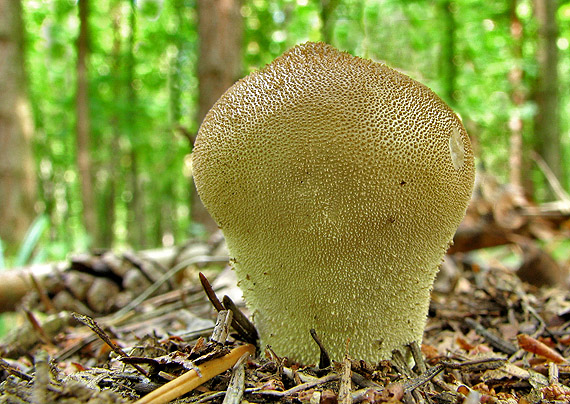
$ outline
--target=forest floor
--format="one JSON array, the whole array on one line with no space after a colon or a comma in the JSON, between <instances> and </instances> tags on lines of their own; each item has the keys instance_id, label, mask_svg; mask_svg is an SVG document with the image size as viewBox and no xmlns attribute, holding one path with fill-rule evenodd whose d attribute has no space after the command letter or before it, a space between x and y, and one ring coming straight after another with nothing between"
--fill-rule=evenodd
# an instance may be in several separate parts
<instances>
[{"instance_id":1,"label":"forest floor","mask_svg":"<svg viewBox=\"0 0 570 404\"><path fill-rule=\"evenodd\" d=\"M401 357L371 365L348 356L340 363L303 366L278 357L269 348L248 357L252 338L237 311L233 316L222 310L215 327L215 311L195 275L198 270L210 277L217 295L237 296L229 271L220 271L219 258L201 254L200 247L185 261L194 265L177 265L157 282L138 285L145 292L149 284L156 285L151 298L140 292L127 298L118 293L106 296L108 314L99 316L93 308L101 303L87 293L83 303L78 297L79 291L69 301L57 296L83 280L93 288L102 274L127 274L130 267L145 272L145 258L134 254L119 256L111 253L75 258L59 277L66 280L68 286L59 288L58 294L42 293L42 287L20 307L25 319L0 345L0 403L126 403L135 401L168 382L169 386L138 402L213 403L266 402L301 403L519 403L570 402L570 297L565 287L537 288L521 281L513 271L500 266L482 268L466 261L461 253L446 262L446 269L436 283L422 346L415 351L416 365L412 370ZM184 278L183 286L168 285L182 275L182 267L193 269L193 275ZM229 298L216 305L232 309ZM238 324L227 330L237 314ZM88 282L86 277L95 275L95 279ZM61 311L66 306L73 311ZM176 377L185 373L186 379Z\"/></svg>"}]
</instances>

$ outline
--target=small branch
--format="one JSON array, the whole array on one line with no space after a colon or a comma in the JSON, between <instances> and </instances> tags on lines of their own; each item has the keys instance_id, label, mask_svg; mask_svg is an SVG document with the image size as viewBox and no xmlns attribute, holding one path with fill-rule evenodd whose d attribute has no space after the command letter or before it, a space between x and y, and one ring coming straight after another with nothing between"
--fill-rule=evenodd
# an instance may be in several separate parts
<instances>
[{"instance_id":1,"label":"small branch","mask_svg":"<svg viewBox=\"0 0 570 404\"><path fill-rule=\"evenodd\" d=\"M468 326L476 331L476 333L480 335L491 345L495 348L509 355L512 355L518 351L517 347L509 342L495 335L490 332L484 327L476 321L470 318L466 318L465 321Z\"/></svg>"},{"instance_id":2,"label":"small branch","mask_svg":"<svg viewBox=\"0 0 570 404\"><path fill-rule=\"evenodd\" d=\"M427 369L419 344L415 341L410 344L412 355L412 356L417 366L420 375L427 371Z\"/></svg>"},{"instance_id":3,"label":"small branch","mask_svg":"<svg viewBox=\"0 0 570 404\"><path fill-rule=\"evenodd\" d=\"M319 368L324 369L330 366L331 362L330 357L326 349L320 340L315 330L316 329L311 329L310 332L311 336L315 342L318 346L320 350Z\"/></svg>"},{"instance_id":4,"label":"small branch","mask_svg":"<svg viewBox=\"0 0 570 404\"><path fill-rule=\"evenodd\" d=\"M0 368L8 373L13 376L21 379L28 382L34 379L33 378L33 377L25 373L21 372L21 371L4 360L0 358Z\"/></svg>"},{"instance_id":5,"label":"small branch","mask_svg":"<svg viewBox=\"0 0 570 404\"><path fill-rule=\"evenodd\" d=\"M183 137L187 139L191 147L193 147L195 141L196 135L197 134L190 131L190 130L185 127L181 125L177 125L174 129L178 131Z\"/></svg>"},{"instance_id":6,"label":"small branch","mask_svg":"<svg viewBox=\"0 0 570 404\"><path fill-rule=\"evenodd\" d=\"M222 300L224 308L231 311L233 314L233 318L232 327L243 337L245 341L253 344L257 344L258 338L258 334L257 330L253 324L242 312L229 297L230 296L225 295Z\"/></svg>"},{"instance_id":7,"label":"small branch","mask_svg":"<svg viewBox=\"0 0 570 404\"><path fill-rule=\"evenodd\" d=\"M404 383L404 392L409 393L433 379L439 373L444 370L459 370L465 372L479 372L487 370L496 369L504 365L507 359L497 358L490 358L481 360L458 363L441 362L429 369L423 374L418 377Z\"/></svg>"},{"instance_id":8,"label":"small branch","mask_svg":"<svg viewBox=\"0 0 570 404\"><path fill-rule=\"evenodd\" d=\"M50 299L46 290L42 283L37 280L35 276L31 272L30 276L30 280L33 286L37 291L41 301L43 303L46 312L51 313L56 312L56 311L52 302Z\"/></svg>"},{"instance_id":9,"label":"small branch","mask_svg":"<svg viewBox=\"0 0 570 404\"><path fill-rule=\"evenodd\" d=\"M338 402L341 404L352 404L352 388L351 373L352 375L351 366L351 361L346 355L342 364L342 372L339 389L338 398Z\"/></svg>"},{"instance_id":10,"label":"small branch","mask_svg":"<svg viewBox=\"0 0 570 404\"><path fill-rule=\"evenodd\" d=\"M547 179L552 189L559 199L561 201L565 202L566 206L570 205L570 196L564 189L560 183L558 179L544 160L538 153L532 151L531 157L537 164Z\"/></svg>"},{"instance_id":11,"label":"small branch","mask_svg":"<svg viewBox=\"0 0 570 404\"><path fill-rule=\"evenodd\" d=\"M115 352L119 356L128 358L129 356L125 351L113 342L109 336L105 333L95 320L87 316L77 313L72 313L72 316L78 321L82 323L88 327ZM136 364L130 364L144 376L148 376L148 372Z\"/></svg>"},{"instance_id":12,"label":"small branch","mask_svg":"<svg viewBox=\"0 0 570 404\"><path fill-rule=\"evenodd\" d=\"M37 334L39 339L45 344L51 346L49 347L54 347L54 343L48 336L45 330L32 312L26 309L25 311L26 317L32 326L32 327Z\"/></svg>"},{"instance_id":13,"label":"small branch","mask_svg":"<svg viewBox=\"0 0 570 404\"><path fill-rule=\"evenodd\" d=\"M35 357L35 375L34 384L32 392L31 403L34 404L40 404L48 402L48 387L50 383L50 378L49 359L48 354L44 351L40 351Z\"/></svg>"},{"instance_id":14,"label":"small branch","mask_svg":"<svg viewBox=\"0 0 570 404\"><path fill-rule=\"evenodd\" d=\"M317 386L325 383L338 380L341 377L337 374L330 374L330 375L296 386L288 390L283 391L271 390L261 390L258 388L246 389L244 393L249 393L262 395L279 398L282 397L286 397Z\"/></svg>"},{"instance_id":15,"label":"small branch","mask_svg":"<svg viewBox=\"0 0 570 404\"><path fill-rule=\"evenodd\" d=\"M145 300L156 292L162 285L168 281L179 272L191 265L200 263L223 262L227 262L227 257L195 256L176 265L142 293L134 299L130 303L114 314L113 318L119 318L135 308Z\"/></svg>"},{"instance_id":16,"label":"small branch","mask_svg":"<svg viewBox=\"0 0 570 404\"><path fill-rule=\"evenodd\" d=\"M234 329L242 337L245 342L251 343L257 345L258 335L256 328L228 296L224 296L223 303L221 303L208 280L203 273L199 272L200 281L205 292L208 298L214 307L219 312L225 310L230 310L233 314L233 319L231 324Z\"/></svg>"},{"instance_id":17,"label":"small branch","mask_svg":"<svg viewBox=\"0 0 570 404\"><path fill-rule=\"evenodd\" d=\"M411 378L414 374L410 368L406 360L400 350L396 349L392 351L392 358L391 362L398 372Z\"/></svg>"},{"instance_id":18,"label":"small branch","mask_svg":"<svg viewBox=\"0 0 570 404\"><path fill-rule=\"evenodd\" d=\"M215 327L210 340L223 345L226 342L233 316L232 312L228 310L221 310L218 314Z\"/></svg>"},{"instance_id":19,"label":"small branch","mask_svg":"<svg viewBox=\"0 0 570 404\"><path fill-rule=\"evenodd\" d=\"M135 404L164 404L191 391L202 384L216 376L224 372L236 364L239 359L246 353L253 355L255 352L255 346L248 344L233 348L228 354L218 358L213 359L198 366L198 370L192 370L188 371L177 378L167 383L135 402ZM198 371L201 375L199 376Z\"/></svg>"},{"instance_id":20,"label":"small branch","mask_svg":"<svg viewBox=\"0 0 570 404\"><path fill-rule=\"evenodd\" d=\"M206 294L206 295L214 307L218 312L224 310L224 307L216 295L211 285L205 275L201 272L199 274L200 281L204 290Z\"/></svg>"}]
</instances>

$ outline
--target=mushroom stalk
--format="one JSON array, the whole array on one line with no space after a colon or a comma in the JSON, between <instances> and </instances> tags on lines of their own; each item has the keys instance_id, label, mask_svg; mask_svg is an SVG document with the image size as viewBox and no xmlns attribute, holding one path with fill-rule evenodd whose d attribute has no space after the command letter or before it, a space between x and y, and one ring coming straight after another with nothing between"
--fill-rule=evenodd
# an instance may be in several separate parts
<instances>
[{"instance_id":1,"label":"mushroom stalk","mask_svg":"<svg viewBox=\"0 0 570 404\"><path fill-rule=\"evenodd\" d=\"M468 135L454 112L426 86L382 64L351 56L323 43L305 43L290 50L263 69L235 83L210 110L200 128L192 159L196 186L204 204L222 230L247 303L251 310L263 344L270 344L277 353L305 363L316 362L320 354L308 331L314 328L334 360L341 360L347 347L351 357L373 361L390 358L392 351L422 340L434 277L470 200L474 179L474 161Z\"/></svg>"}]
</instances>

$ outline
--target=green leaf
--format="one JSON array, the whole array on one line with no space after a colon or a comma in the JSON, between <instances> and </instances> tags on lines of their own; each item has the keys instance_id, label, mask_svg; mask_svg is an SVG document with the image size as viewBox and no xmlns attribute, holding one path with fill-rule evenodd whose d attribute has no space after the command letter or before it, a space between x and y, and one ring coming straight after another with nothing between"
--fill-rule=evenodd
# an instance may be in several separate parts
<instances>
[{"instance_id":1,"label":"green leaf","mask_svg":"<svg viewBox=\"0 0 570 404\"><path fill-rule=\"evenodd\" d=\"M34 221L31 225L25 237L22 245L19 250L14 266L22 266L26 264L30 258L34 249L37 245L42 235L48 227L49 223L48 217L45 215L39 215Z\"/></svg>"}]
</instances>

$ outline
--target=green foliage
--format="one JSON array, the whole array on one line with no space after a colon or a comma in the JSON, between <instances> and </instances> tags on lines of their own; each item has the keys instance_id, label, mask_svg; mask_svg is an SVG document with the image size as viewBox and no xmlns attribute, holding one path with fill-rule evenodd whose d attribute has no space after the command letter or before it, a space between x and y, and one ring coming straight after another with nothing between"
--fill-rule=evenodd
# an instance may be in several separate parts
<instances>
[{"instance_id":1,"label":"green foliage","mask_svg":"<svg viewBox=\"0 0 570 404\"><path fill-rule=\"evenodd\" d=\"M196 133L198 36L195 0L143 0L137 1L103 0L91 1L89 79L92 152L99 221L103 233L113 235L101 244L142 247L183 241L197 227L190 222L188 160L190 147L177 128L181 126L191 133ZM531 100L534 81L537 75L536 50L536 28L530 0L519 0L516 12L523 26L521 53L517 54L510 30L510 2L489 2L484 0L382 1L340 0L332 15L332 45L357 55L382 61L409 74L435 90L460 114L476 143L479 159L488 171L507 179L510 128L508 122L514 114L522 116L524 141L531 147L533 139L532 126L535 108ZM76 2L65 0L24 0L27 41L27 67L36 125L35 150L41 184L41 207L50 223L48 258L61 257L66 251L85 249L90 241L82 225L75 143L75 72L78 19ZM241 10L244 21L244 74L265 65L294 44L322 38L321 2L316 0L244 0ZM567 52L570 35L570 5L560 4L558 15L560 29L559 50ZM561 111L569 109L570 60L566 55L560 59ZM512 86L508 78L515 66L523 71L522 87L526 102L516 106L512 99ZM564 155L570 154L569 114L561 114ZM142 217L135 217L135 200L142 204ZM538 191L544 188L541 177L537 176Z\"/></svg>"},{"instance_id":2,"label":"green foliage","mask_svg":"<svg viewBox=\"0 0 570 404\"><path fill-rule=\"evenodd\" d=\"M149 0L140 2L133 8L129 2L117 0L91 2L90 30L89 89L92 144L91 149L95 170L94 174L100 224L105 227L110 210L114 210L115 220L109 232L114 233L114 245L137 244L128 232L135 220L128 212L135 191L144 199L144 213L148 215L147 244L153 246L161 243L162 232L170 232L178 242L185 238L190 224L188 202L189 180L184 174L185 157L189 151L188 143L175 130L180 125L194 132L198 128L193 119L196 100L195 56L197 51L194 11L186 1L166 2ZM89 242L82 225L75 143L75 44L78 26L77 8L74 2L53 0L49 1L26 1L24 5L27 36L27 62L32 103L36 120L35 151L39 168L42 205L52 224L50 260L65 251L85 249ZM171 105L174 90L178 93L175 108Z\"/></svg>"},{"instance_id":3,"label":"green foliage","mask_svg":"<svg viewBox=\"0 0 570 404\"><path fill-rule=\"evenodd\" d=\"M25 236L13 266L20 267L33 262L30 262L32 255L40 240L40 239L49 226L49 221L46 215L40 215L34 220ZM42 261L42 253L35 257L37 261Z\"/></svg>"},{"instance_id":4,"label":"green foliage","mask_svg":"<svg viewBox=\"0 0 570 404\"><path fill-rule=\"evenodd\" d=\"M548 247L551 251L552 257L558 262L566 262L566 263L570 261L570 239L559 239L549 245Z\"/></svg>"},{"instance_id":5,"label":"green foliage","mask_svg":"<svg viewBox=\"0 0 570 404\"><path fill-rule=\"evenodd\" d=\"M18 249L16 256L12 258L4 256L3 244L0 239L0 271L5 268L10 267L19 267L44 261L46 253L44 249L38 247L42 238L49 226L49 218L45 215L39 215L30 226L21 244Z\"/></svg>"}]
</instances>

